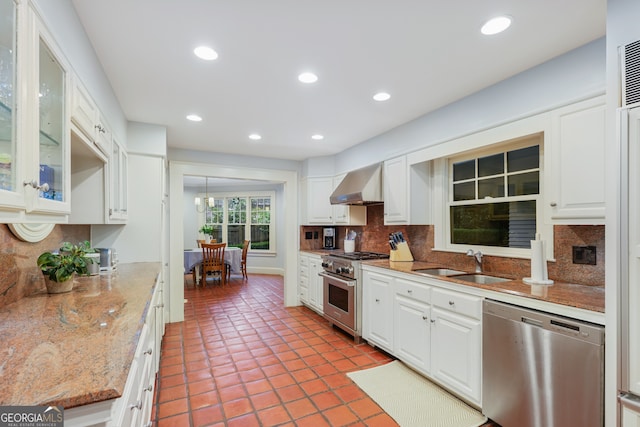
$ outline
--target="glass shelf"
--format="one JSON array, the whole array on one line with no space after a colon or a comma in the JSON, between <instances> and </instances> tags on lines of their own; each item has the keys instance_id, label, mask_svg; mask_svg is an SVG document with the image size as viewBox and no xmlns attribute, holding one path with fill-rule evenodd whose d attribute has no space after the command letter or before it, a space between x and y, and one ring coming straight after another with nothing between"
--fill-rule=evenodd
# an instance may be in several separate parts
<instances>
[{"instance_id":1,"label":"glass shelf","mask_svg":"<svg viewBox=\"0 0 640 427\"><path fill-rule=\"evenodd\" d=\"M11 108L0 101L0 141L11 141L12 137L11 132L12 132L11 121ZM58 141L53 137L47 133L41 130L39 133L40 144L44 145L55 146L59 146L61 141ZM9 123L9 127L2 126L2 123L6 121Z\"/></svg>"}]
</instances>

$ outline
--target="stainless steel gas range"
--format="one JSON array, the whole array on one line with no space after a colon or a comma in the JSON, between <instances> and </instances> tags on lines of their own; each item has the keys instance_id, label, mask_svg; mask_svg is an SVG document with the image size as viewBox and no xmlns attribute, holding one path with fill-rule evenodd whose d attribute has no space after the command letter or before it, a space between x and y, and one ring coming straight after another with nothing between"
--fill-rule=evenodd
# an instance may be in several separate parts
<instances>
[{"instance_id":1,"label":"stainless steel gas range","mask_svg":"<svg viewBox=\"0 0 640 427\"><path fill-rule=\"evenodd\" d=\"M323 305L324 317L332 324L352 335L356 343L360 342L362 331L362 276L361 261L368 260L389 258L388 254L369 252L353 252L351 253L339 253L328 255L322 257L322 267L323 271L319 273L323 278Z\"/></svg>"}]
</instances>

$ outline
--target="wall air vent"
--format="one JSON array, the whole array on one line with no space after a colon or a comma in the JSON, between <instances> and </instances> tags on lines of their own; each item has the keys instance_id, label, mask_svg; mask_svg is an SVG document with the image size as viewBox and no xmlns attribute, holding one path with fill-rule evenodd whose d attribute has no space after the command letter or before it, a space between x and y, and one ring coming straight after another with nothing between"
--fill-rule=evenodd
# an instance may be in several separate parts
<instances>
[{"instance_id":1,"label":"wall air vent","mask_svg":"<svg viewBox=\"0 0 640 427\"><path fill-rule=\"evenodd\" d=\"M624 46L623 59L623 105L626 106L640 102L640 40Z\"/></svg>"}]
</instances>

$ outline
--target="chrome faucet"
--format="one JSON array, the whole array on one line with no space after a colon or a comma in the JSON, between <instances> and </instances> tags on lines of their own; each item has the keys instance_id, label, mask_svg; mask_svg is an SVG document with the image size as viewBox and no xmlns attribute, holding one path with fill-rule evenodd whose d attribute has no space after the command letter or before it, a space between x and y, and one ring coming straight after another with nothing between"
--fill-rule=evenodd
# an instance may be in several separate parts
<instances>
[{"instance_id":1,"label":"chrome faucet","mask_svg":"<svg viewBox=\"0 0 640 427\"><path fill-rule=\"evenodd\" d=\"M473 256L475 259L475 273L482 273L482 258L483 254L479 251L477 251L474 253L473 249L469 249L467 252L467 256Z\"/></svg>"}]
</instances>

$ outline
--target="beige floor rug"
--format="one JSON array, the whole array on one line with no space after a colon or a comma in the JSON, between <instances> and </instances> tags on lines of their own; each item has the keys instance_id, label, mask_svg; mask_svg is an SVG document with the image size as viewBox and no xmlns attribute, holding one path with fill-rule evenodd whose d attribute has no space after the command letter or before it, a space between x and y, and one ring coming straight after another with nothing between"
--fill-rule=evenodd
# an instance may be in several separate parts
<instances>
[{"instance_id":1,"label":"beige floor rug","mask_svg":"<svg viewBox=\"0 0 640 427\"><path fill-rule=\"evenodd\" d=\"M402 427L478 427L486 422L487 418L476 410L404 365L398 361L394 361L388 364L347 374L350 378Z\"/></svg>"}]
</instances>

